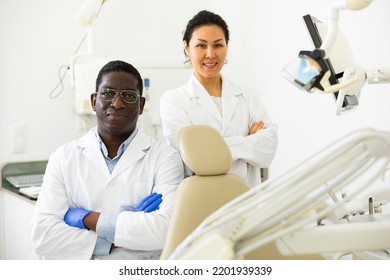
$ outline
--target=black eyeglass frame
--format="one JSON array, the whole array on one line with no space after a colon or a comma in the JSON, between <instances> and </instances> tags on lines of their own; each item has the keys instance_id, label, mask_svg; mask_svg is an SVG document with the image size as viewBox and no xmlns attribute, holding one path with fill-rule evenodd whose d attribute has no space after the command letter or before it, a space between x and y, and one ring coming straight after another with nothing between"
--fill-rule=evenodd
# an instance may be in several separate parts
<instances>
[{"instance_id":1,"label":"black eyeglass frame","mask_svg":"<svg viewBox=\"0 0 390 280\"><path fill-rule=\"evenodd\" d=\"M103 91L97 92L92 93L92 94L97 95L99 94L101 96L101 100L104 102L113 102L118 94L119 94L123 102L127 103L128 104L132 104L136 103L141 96L137 91L133 90L120 90L108 89L104 89ZM124 97L123 98L123 93L134 93L136 97L134 101L126 101ZM105 91L110 91L112 94L114 91L115 95L113 95L111 99L108 99L104 97Z\"/></svg>"}]
</instances>

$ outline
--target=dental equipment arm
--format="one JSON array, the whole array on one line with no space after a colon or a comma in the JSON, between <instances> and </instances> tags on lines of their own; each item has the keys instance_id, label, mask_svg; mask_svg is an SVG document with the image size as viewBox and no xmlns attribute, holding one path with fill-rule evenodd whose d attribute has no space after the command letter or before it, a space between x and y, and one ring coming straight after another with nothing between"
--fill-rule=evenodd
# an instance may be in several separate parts
<instances>
[{"instance_id":1,"label":"dental equipment arm","mask_svg":"<svg viewBox=\"0 0 390 280\"><path fill-rule=\"evenodd\" d=\"M339 31L338 27L339 13L340 11L345 9L354 10L360 10L365 8L371 4L374 0L346 0L337 3L329 7L329 28L327 36L322 44L320 48L326 52L329 52L331 48L337 37L338 31Z\"/></svg>"},{"instance_id":2,"label":"dental equipment arm","mask_svg":"<svg viewBox=\"0 0 390 280\"><path fill-rule=\"evenodd\" d=\"M101 11L103 6L108 0L86 0L82 5L76 15L76 18L79 23L87 28L87 31L84 37L80 43L73 56L71 60L69 68L71 71L71 79L70 81L73 88L75 87L75 65L78 59L87 57L92 56L93 52L93 47L92 28L94 23L96 19L99 15ZM87 49L86 53L80 54L78 53L81 46L87 38Z\"/></svg>"},{"instance_id":3,"label":"dental equipment arm","mask_svg":"<svg viewBox=\"0 0 390 280\"><path fill-rule=\"evenodd\" d=\"M86 26L90 27L98 16L104 3L108 1L106 0L86 0L83 4L80 9L77 13L76 17L80 24Z\"/></svg>"},{"instance_id":4,"label":"dental equipment arm","mask_svg":"<svg viewBox=\"0 0 390 280\"><path fill-rule=\"evenodd\" d=\"M367 81L368 84L388 83L390 83L390 67L388 68L382 68L366 69Z\"/></svg>"},{"instance_id":5,"label":"dental equipment arm","mask_svg":"<svg viewBox=\"0 0 390 280\"><path fill-rule=\"evenodd\" d=\"M350 134L280 176L269 179L260 186L253 188L224 206L205 219L203 223L179 245L169 259L241 259L247 254L274 241L282 255L292 255L346 251L351 252L365 250L382 250L390 248L390 224L379 221L370 221L350 225L346 219L332 225L318 226L318 222L329 216L347 216L346 200L341 199L330 205L327 201L336 190L350 188L349 200L354 198L387 170L390 162L390 133L371 129L363 129Z\"/></svg>"}]
</instances>

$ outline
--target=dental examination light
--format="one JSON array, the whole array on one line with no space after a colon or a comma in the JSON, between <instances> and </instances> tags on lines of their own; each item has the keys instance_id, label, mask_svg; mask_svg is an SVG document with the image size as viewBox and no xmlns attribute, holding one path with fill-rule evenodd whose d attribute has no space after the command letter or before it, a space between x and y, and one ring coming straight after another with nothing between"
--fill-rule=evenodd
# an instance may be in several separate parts
<instances>
[{"instance_id":1,"label":"dental examination light","mask_svg":"<svg viewBox=\"0 0 390 280\"><path fill-rule=\"evenodd\" d=\"M72 79L71 77L72 86L74 83L74 73L73 69L75 62L79 57L79 56L92 55L93 51L93 45L92 30L93 24L96 19L100 13L103 6L108 0L86 0L81 7L77 13L76 18L81 25L87 27L87 31L84 37L80 43L79 46L73 56L71 61ZM78 54L79 49L87 38L87 49L86 53L82 54Z\"/></svg>"},{"instance_id":2,"label":"dental examination light","mask_svg":"<svg viewBox=\"0 0 390 280\"><path fill-rule=\"evenodd\" d=\"M76 16L77 19L82 25L90 27L99 14L101 9L103 5L108 0L88 0L84 2L84 3L81 7Z\"/></svg>"},{"instance_id":3,"label":"dental examination light","mask_svg":"<svg viewBox=\"0 0 390 280\"><path fill-rule=\"evenodd\" d=\"M86 0L79 10L76 15L76 19L78 20L80 24L87 27L88 29L86 35L88 39L88 43L87 50L88 53L92 53L93 50L92 45L92 35L91 37L92 27L94 22L98 16L102 8L104 3L108 1L106 0Z\"/></svg>"},{"instance_id":4,"label":"dental examination light","mask_svg":"<svg viewBox=\"0 0 390 280\"><path fill-rule=\"evenodd\" d=\"M69 70L71 71L71 86L74 87L75 85L74 66L76 61L80 56L79 51L86 40L87 42L87 52L89 55L92 53L93 49L92 35L91 35L93 23L98 16L101 10L104 3L109 0L86 0L81 7L77 13L76 18L80 24L87 27L87 31L79 43L71 59L70 65L61 65L58 71L59 81L58 83L49 94L49 97L53 99L58 97L62 92L64 88L63 81L66 75Z\"/></svg>"},{"instance_id":5,"label":"dental examination light","mask_svg":"<svg viewBox=\"0 0 390 280\"><path fill-rule=\"evenodd\" d=\"M336 101L336 114L339 115L345 112L355 110L359 104L360 91L366 82L370 84L377 83L390 83L390 68L364 69L355 59L351 49L345 36L338 28L339 12L344 9L355 10L360 10L370 5L373 0L345 0L331 6L329 10L329 20L328 24L323 23L310 15L303 16L304 20L315 47L314 51L300 51L298 57L288 64L282 71L282 75L300 89L307 92L333 93Z\"/></svg>"},{"instance_id":6,"label":"dental examination light","mask_svg":"<svg viewBox=\"0 0 390 280\"><path fill-rule=\"evenodd\" d=\"M76 14L76 18L80 24L86 27L87 31L79 46L71 59L69 68L70 70L70 83L75 92L75 109L77 114L88 115L93 114L93 112L90 105L89 94L93 88L93 81L97 74L96 69L107 63L107 59L97 59L94 55L94 46L92 30L95 22L101 11L103 6L108 0L86 0ZM85 41L87 41L86 51L82 53L77 52Z\"/></svg>"},{"instance_id":7,"label":"dental examination light","mask_svg":"<svg viewBox=\"0 0 390 280\"><path fill-rule=\"evenodd\" d=\"M245 255L271 243L275 244L282 256L296 256L310 254L328 254L353 253L374 250L386 250L390 248L390 217L372 212L363 216L370 216L370 219L361 219L357 222L353 222L352 215L356 218L357 212L365 212L364 207L359 204L359 210L354 210L358 205L351 206L351 201L358 198L362 191L367 191L374 181L382 176L388 170L390 161L390 133L371 129L362 129L349 134L280 176L268 179L260 186L254 187L225 205L205 219L172 253L169 259L243 259ZM390 191L386 195L382 193L378 196L381 200L373 202L371 195L371 204L378 208L390 200ZM346 199L344 190L349 195ZM328 220L326 224L321 221ZM343 195L339 195L340 189Z\"/></svg>"}]
</instances>

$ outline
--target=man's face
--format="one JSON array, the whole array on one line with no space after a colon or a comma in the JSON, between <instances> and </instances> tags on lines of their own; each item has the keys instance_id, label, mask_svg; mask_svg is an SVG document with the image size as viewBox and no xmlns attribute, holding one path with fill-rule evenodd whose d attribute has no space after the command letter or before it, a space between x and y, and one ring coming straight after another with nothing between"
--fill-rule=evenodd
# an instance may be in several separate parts
<instances>
[{"instance_id":1,"label":"man's face","mask_svg":"<svg viewBox=\"0 0 390 280\"><path fill-rule=\"evenodd\" d=\"M112 101L104 100L100 94L92 94L91 97L92 109L96 112L99 135L103 138L110 138L117 137L126 138L133 132L136 127L138 117L142 112L144 105L146 99L139 97L136 102L131 104L124 102L120 94L117 94ZM115 72L110 72L103 75L101 84L99 85L98 92L101 92L106 89L110 89L118 91L123 90L132 90L138 92L137 79L128 73L113 71Z\"/></svg>"}]
</instances>

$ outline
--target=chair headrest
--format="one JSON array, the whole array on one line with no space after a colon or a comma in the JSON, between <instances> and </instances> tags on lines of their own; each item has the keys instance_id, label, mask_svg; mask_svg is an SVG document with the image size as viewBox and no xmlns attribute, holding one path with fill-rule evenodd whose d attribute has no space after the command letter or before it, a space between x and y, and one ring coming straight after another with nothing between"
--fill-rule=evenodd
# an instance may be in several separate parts
<instances>
[{"instance_id":1,"label":"chair headrest","mask_svg":"<svg viewBox=\"0 0 390 280\"><path fill-rule=\"evenodd\" d=\"M210 126L204 125L194 125L181 128L179 135L180 150L184 163L197 175L204 176L224 174L229 171L232 163L232 156L229 148L224 140L217 130Z\"/></svg>"}]
</instances>

